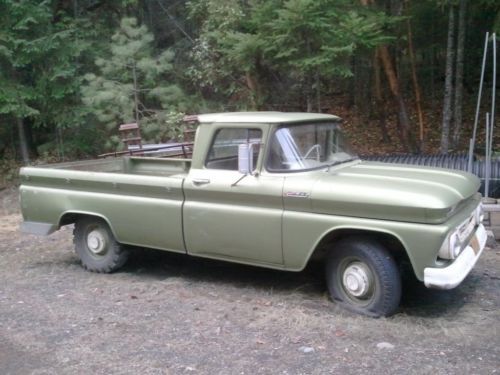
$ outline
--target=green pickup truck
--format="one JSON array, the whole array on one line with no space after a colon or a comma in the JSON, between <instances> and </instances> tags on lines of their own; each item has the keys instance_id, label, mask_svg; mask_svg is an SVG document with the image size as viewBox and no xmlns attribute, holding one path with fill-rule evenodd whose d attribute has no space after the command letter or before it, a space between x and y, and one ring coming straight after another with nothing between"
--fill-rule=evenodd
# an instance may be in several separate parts
<instances>
[{"instance_id":1,"label":"green pickup truck","mask_svg":"<svg viewBox=\"0 0 500 375\"><path fill-rule=\"evenodd\" d=\"M47 235L66 225L74 223L74 239L76 251L85 269L97 272L113 272L127 261L129 245L151 248L287 271L301 271L313 258L324 261L328 288L333 300L352 311L372 316L389 316L397 310L401 295L401 277L405 271L412 273L429 288L450 289L460 284L474 266L485 246L486 234L482 221L478 179L471 174L443 169L396 165L361 161L352 151L341 134L339 117L323 114L267 112L248 112L199 115L192 160L134 156L21 168L20 190L24 232Z\"/></svg>"}]
</instances>

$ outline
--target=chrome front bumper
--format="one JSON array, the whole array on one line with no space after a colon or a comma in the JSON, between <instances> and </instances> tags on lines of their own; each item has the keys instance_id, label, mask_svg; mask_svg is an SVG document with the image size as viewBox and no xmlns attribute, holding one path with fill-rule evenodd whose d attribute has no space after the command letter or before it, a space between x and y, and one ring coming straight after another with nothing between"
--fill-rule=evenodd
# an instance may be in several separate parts
<instances>
[{"instance_id":1,"label":"chrome front bumper","mask_svg":"<svg viewBox=\"0 0 500 375\"><path fill-rule=\"evenodd\" d=\"M424 285L429 288L446 289L451 289L456 287L462 282L472 269L476 263L485 247L487 236L486 230L481 223L476 230L468 245L460 254L449 266L442 268L433 268L429 267L424 269Z\"/></svg>"}]
</instances>

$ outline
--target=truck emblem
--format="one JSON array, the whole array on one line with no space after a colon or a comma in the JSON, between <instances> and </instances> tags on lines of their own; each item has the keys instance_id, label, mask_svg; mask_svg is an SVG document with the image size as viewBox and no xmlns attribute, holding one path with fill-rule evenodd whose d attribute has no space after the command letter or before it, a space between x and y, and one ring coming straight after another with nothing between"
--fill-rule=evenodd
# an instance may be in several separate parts
<instances>
[{"instance_id":1,"label":"truck emblem","mask_svg":"<svg viewBox=\"0 0 500 375\"><path fill-rule=\"evenodd\" d=\"M309 197L309 193L305 192L300 192L290 191L285 193L285 196L290 197L302 198L306 198Z\"/></svg>"}]
</instances>

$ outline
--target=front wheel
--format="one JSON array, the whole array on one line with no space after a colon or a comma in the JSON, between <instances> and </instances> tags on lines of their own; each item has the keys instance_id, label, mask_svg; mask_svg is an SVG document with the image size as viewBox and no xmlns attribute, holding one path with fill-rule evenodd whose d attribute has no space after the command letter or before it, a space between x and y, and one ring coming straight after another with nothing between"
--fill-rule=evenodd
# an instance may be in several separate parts
<instances>
[{"instance_id":1,"label":"front wheel","mask_svg":"<svg viewBox=\"0 0 500 375\"><path fill-rule=\"evenodd\" d=\"M75 251L79 257L84 268L90 271L104 273L112 272L123 266L128 258L129 252L120 244L115 239L108 225L103 219L95 217L82 217L75 223L74 236Z\"/></svg>"},{"instance_id":2,"label":"front wheel","mask_svg":"<svg viewBox=\"0 0 500 375\"><path fill-rule=\"evenodd\" d=\"M332 298L346 308L351 311L365 315L377 317L392 315L398 308L401 297L401 280L398 267L394 259L386 249L376 242L369 239L357 239L351 238L340 241L332 247L326 265L326 276L328 288Z\"/></svg>"}]
</instances>

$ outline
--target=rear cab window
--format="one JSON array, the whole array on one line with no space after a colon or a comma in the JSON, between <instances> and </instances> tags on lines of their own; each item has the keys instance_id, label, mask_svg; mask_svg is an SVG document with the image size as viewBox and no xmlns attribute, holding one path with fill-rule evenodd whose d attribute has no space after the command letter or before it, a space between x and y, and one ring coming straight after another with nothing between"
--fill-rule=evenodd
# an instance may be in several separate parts
<instances>
[{"instance_id":1,"label":"rear cab window","mask_svg":"<svg viewBox=\"0 0 500 375\"><path fill-rule=\"evenodd\" d=\"M240 144L251 143L254 151L253 156L254 158L253 165L256 166L260 151L260 147L262 139L262 130L250 128L224 128L218 130L215 135L204 164L207 169L238 170L238 147Z\"/></svg>"}]
</instances>

